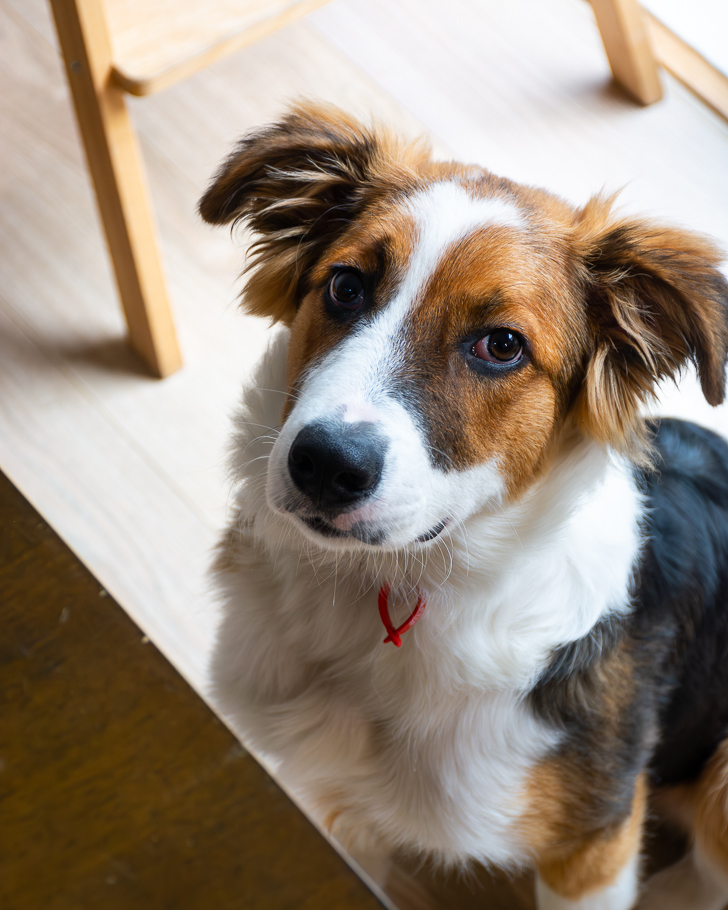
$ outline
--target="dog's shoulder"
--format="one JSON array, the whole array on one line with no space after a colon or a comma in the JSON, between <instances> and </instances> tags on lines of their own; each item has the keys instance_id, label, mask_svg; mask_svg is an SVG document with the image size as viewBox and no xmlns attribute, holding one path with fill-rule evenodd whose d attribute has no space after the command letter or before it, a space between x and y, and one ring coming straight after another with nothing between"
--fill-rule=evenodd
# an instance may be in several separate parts
<instances>
[{"instance_id":1,"label":"dog's shoulder","mask_svg":"<svg viewBox=\"0 0 728 910\"><path fill-rule=\"evenodd\" d=\"M609 817L627 809L630 785L639 769L649 764L656 783L672 783L696 777L728 729L728 608L728 443L710 431L684 421L668 419L653 423L654 466L634 469L634 481L642 497L642 549L634 563L630 611L603 616L584 637L556 648L528 698L536 715L566 731L560 747L559 767L565 778L601 780L605 783L593 793L609 793L609 801L591 800L596 813ZM581 794L574 799L583 808L590 804Z\"/></svg>"}]
</instances>

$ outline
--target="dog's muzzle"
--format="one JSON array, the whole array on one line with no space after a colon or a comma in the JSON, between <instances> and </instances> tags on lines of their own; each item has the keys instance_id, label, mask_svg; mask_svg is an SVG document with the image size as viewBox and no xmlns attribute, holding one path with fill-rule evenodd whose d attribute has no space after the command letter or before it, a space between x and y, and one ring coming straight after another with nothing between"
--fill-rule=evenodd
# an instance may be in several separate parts
<instances>
[{"instance_id":1,"label":"dog's muzzle","mask_svg":"<svg viewBox=\"0 0 728 910\"><path fill-rule=\"evenodd\" d=\"M330 514L355 506L374 492L381 478L387 446L387 441L378 433L374 424L369 422L331 424L319 422L306 425L300 430L290 448L288 456L288 470L294 484L310 501L314 507Z\"/></svg>"}]
</instances>

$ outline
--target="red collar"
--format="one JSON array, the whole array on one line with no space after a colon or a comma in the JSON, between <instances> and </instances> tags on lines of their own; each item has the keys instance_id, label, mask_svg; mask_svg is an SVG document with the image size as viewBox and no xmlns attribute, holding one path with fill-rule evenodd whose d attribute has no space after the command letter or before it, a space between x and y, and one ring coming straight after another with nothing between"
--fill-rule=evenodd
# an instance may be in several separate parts
<instances>
[{"instance_id":1,"label":"red collar","mask_svg":"<svg viewBox=\"0 0 728 910\"><path fill-rule=\"evenodd\" d=\"M426 606L426 602L422 595L418 592L418 597L417 604L407 620L399 627L395 629L390 619L388 609L388 600L390 589L388 584L384 583L380 590L378 598L378 606L381 619L388 633L387 637L383 640L383 644L391 641L396 647L401 647L401 635L413 626L422 615Z\"/></svg>"}]
</instances>

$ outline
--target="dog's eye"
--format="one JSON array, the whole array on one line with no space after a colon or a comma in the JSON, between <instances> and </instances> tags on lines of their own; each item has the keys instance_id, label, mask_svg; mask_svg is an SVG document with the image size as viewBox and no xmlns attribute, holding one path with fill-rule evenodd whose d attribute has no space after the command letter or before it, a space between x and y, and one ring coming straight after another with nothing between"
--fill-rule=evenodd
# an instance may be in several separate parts
<instances>
[{"instance_id":1,"label":"dog's eye","mask_svg":"<svg viewBox=\"0 0 728 910\"><path fill-rule=\"evenodd\" d=\"M347 310L357 310L364 302L365 293L362 278L358 272L351 270L343 270L336 273L331 279L328 290L333 303Z\"/></svg>"},{"instance_id":2,"label":"dog's eye","mask_svg":"<svg viewBox=\"0 0 728 910\"><path fill-rule=\"evenodd\" d=\"M491 363L504 364L511 364L520 360L523 354L523 339L519 334L508 329L498 329L478 341L472 348L473 355L480 359Z\"/></svg>"}]
</instances>

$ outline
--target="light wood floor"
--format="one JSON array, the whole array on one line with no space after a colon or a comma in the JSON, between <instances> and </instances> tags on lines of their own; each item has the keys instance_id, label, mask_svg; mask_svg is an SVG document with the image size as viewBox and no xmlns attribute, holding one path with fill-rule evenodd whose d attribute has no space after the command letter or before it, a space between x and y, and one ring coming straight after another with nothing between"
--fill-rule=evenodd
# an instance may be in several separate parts
<instances>
[{"instance_id":1,"label":"light wood floor","mask_svg":"<svg viewBox=\"0 0 728 910\"><path fill-rule=\"evenodd\" d=\"M148 378L124 345L122 323L48 13L44 0L0 0L0 466L199 693L206 694L206 667L218 615L204 579L210 551L227 510L224 465L228 415L266 335L266 325L236 312L237 274L243 258L226 231L212 232L197 219L194 206L212 171L240 132L278 116L290 96L317 96L363 114L371 112L413 135L428 132L439 154L475 161L512 178L545 186L579 203L601 188L623 189L624 205L713 234L728 248L728 126L670 79L665 101L645 110L633 106L612 84L588 5L578 0L337 0L316 14L165 92L132 104L157 214L162 250L186 365L182 372L160 383ZM709 410L689 377L681 392L667 389L662 410L702 421L728 434L728 409ZM467 898L449 898L429 885L418 906L467 906Z\"/></svg>"}]
</instances>

